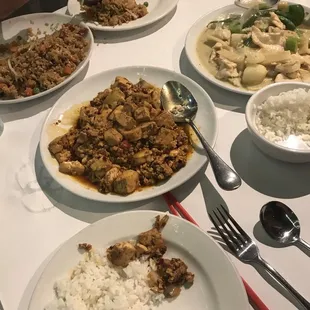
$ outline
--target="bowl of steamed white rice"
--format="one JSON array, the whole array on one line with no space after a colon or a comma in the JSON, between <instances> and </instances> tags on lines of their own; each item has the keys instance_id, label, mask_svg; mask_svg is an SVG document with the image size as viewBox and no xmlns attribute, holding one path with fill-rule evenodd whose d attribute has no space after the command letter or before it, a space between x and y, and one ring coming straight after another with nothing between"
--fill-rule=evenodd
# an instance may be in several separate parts
<instances>
[{"instance_id":1,"label":"bowl of steamed white rice","mask_svg":"<svg viewBox=\"0 0 310 310\"><path fill-rule=\"evenodd\" d=\"M261 151L274 158L283 161L295 163L301 163L310 162L310 84L298 82L284 82L270 85L262 89L253 95L248 101L245 114L248 128L254 142Z\"/></svg>"}]
</instances>

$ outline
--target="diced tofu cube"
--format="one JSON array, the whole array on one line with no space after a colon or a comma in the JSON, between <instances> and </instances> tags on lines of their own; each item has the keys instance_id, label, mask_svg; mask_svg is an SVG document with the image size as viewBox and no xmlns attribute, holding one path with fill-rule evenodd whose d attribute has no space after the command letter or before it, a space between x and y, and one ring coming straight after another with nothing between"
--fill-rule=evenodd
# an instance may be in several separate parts
<instances>
[{"instance_id":1,"label":"diced tofu cube","mask_svg":"<svg viewBox=\"0 0 310 310\"><path fill-rule=\"evenodd\" d=\"M112 128L111 128L104 132L104 138L108 145L113 146L120 144L123 138L122 134L117 131L116 129Z\"/></svg>"},{"instance_id":2,"label":"diced tofu cube","mask_svg":"<svg viewBox=\"0 0 310 310\"><path fill-rule=\"evenodd\" d=\"M116 179L113 184L114 190L117 194L125 195L129 194L133 192L138 188L139 184L139 175L136 171L132 170L126 170L118 177Z\"/></svg>"},{"instance_id":3,"label":"diced tofu cube","mask_svg":"<svg viewBox=\"0 0 310 310\"><path fill-rule=\"evenodd\" d=\"M67 161L59 164L59 171L66 174L75 176L84 174L85 168L79 161Z\"/></svg>"},{"instance_id":4,"label":"diced tofu cube","mask_svg":"<svg viewBox=\"0 0 310 310\"><path fill-rule=\"evenodd\" d=\"M136 123L136 122L133 117L129 116L129 115L122 111L117 110L114 114L115 119L120 125L126 129L131 129L135 127Z\"/></svg>"},{"instance_id":5,"label":"diced tofu cube","mask_svg":"<svg viewBox=\"0 0 310 310\"><path fill-rule=\"evenodd\" d=\"M148 108L146 107L141 107L137 108L134 112L134 117L137 121L142 122L149 121L150 119L150 112Z\"/></svg>"},{"instance_id":6,"label":"diced tofu cube","mask_svg":"<svg viewBox=\"0 0 310 310\"><path fill-rule=\"evenodd\" d=\"M131 142L140 140L142 137L142 131L140 127L137 127L131 130L122 130L122 133L126 140L131 141Z\"/></svg>"},{"instance_id":7,"label":"diced tofu cube","mask_svg":"<svg viewBox=\"0 0 310 310\"><path fill-rule=\"evenodd\" d=\"M155 119L156 124L160 127L172 128L176 125L175 124L173 117L171 113L167 111L164 111L158 115Z\"/></svg>"},{"instance_id":8,"label":"diced tofu cube","mask_svg":"<svg viewBox=\"0 0 310 310\"><path fill-rule=\"evenodd\" d=\"M158 128L155 122L145 122L138 126L141 128L142 132L142 138L147 138L157 133Z\"/></svg>"}]
</instances>

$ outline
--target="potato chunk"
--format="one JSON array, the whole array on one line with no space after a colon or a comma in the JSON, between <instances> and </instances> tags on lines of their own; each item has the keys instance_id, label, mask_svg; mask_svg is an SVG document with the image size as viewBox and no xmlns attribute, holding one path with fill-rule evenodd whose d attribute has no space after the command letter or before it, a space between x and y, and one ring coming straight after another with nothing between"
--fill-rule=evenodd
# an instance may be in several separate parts
<instances>
[{"instance_id":1,"label":"potato chunk","mask_svg":"<svg viewBox=\"0 0 310 310\"><path fill-rule=\"evenodd\" d=\"M267 74L267 69L262 65L259 64L255 65L247 66L243 73L242 79L242 83L245 85L254 86L252 85L257 85L263 82Z\"/></svg>"}]
</instances>

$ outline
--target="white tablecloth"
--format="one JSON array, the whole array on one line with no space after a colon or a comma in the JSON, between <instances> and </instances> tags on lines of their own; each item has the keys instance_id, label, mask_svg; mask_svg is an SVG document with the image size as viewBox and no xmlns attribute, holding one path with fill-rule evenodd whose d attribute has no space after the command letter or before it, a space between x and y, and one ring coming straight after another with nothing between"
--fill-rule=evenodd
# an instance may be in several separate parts
<instances>
[{"instance_id":1,"label":"white tablecloth","mask_svg":"<svg viewBox=\"0 0 310 310\"><path fill-rule=\"evenodd\" d=\"M89 224L115 212L136 209L158 209L165 210L166 206L162 198L157 198L150 201L120 206L95 203L75 196L60 187L48 175L42 164L38 149L38 144L42 123L50 108L67 89L79 81L101 71L121 66L136 65L150 65L163 67L184 73L195 80L210 94L216 105L219 121L219 133L216 149L226 162L233 165L244 180L242 187L235 192L226 192L219 189L209 168L173 192L204 230L210 231L212 226L207 214L215 206L225 203L233 215L250 235L257 241L263 257L268 261L301 293L310 300L309 280L310 276L309 257L310 253L304 253L296 247L278 248L266 237L258 223L260 207L268 201L276 199L288 204L300 218L303 238L310 241L310 165L291 165L275 161L262 154L252 143L246 128L244 113L247 97L227 92L208 83L197 75L186 59L183 48L186 34L190 27L199 17L212 10L231 3L230 0L207 1L203 0L180 0L177 10L158 23L142 31L131 32L122 37L118 34L105 35L96 33L96 45L89 65L83 73L66 87L52 95L33 102L8 106L0 106L0 114L5 124L4 132L0 138L0 242L1 248L0 271L0 298L6 310L26 309L32 291L46 260L59 245ZM264 280L253 267L243 264L232 257L240 273L271 309L289 310L297 308ZM303 0L301 4L306 4L307 0Z\"/></svg>"}]
</instances>

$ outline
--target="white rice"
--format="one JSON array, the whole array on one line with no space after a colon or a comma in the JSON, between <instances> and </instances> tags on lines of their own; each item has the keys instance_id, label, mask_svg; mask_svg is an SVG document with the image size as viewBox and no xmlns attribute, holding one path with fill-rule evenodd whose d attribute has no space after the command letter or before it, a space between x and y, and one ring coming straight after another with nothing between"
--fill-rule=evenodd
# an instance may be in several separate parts
<instances>
[{"instance_id":1,"label":"white rice","mask_svg":"<svg viewBox=\"0 0 310 310\"><path fill-rule=\"evenodd\" d=\"M310 90L308 91L300 88L290 91L281 93L277 96L271 96L261 105L257 106L256 125L259 132L270 141L281 144L285 141L289 141L292 137L296 137L305 144L306 148L310 147Z\"/></svg>"},{"instance_id":2,"label":"white rice","mask_svg":"<svg viewBox=\"0 0 310 310\"><path fill-rule=\"evenodd\" d=\"M44 310L149 310L154 309L163 302L164 296L153 293L149 288L147 284L147 274L154 268L150 266L148 261L138 260L132 262L125 268L119 268L114 266L107 260L106 255L94 250L85 254L84 259L80 261L73 271L71 275L56 282L54 286L56 295L54 300Z\"/></svg>"}]
</instances>

